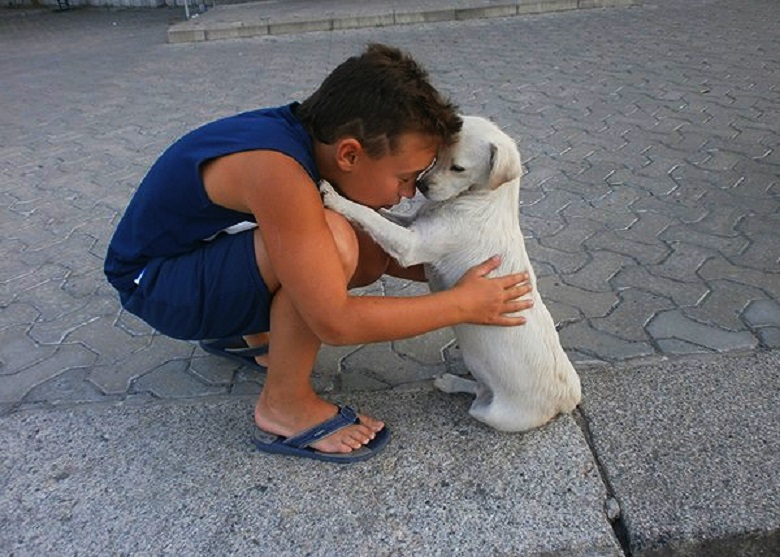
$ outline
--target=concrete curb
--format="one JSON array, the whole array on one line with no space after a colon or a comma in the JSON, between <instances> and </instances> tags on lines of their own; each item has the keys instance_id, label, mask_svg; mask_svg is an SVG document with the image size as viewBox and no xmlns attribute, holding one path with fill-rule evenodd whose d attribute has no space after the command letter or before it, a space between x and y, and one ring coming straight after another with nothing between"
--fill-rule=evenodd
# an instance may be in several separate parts
<instances>
[{"instance_id":1,"label":"concrete curb","mask_svg":"<svg viewBox=\"0 0 780 557\"><path fill-rule=\"evenodd\" d=\"M621 557L622 553L604 512L606 493L591 453L579 428L570 416L561 417L546 428L519 436L492 431L467 416L467 398L420 392L351 393L347 402L376 411L392 424L392 440L383 453L366 462L346 466L260 454L249 448L252 400L235 397L228 400L148 405L92 405L54 411L20 412L0 419L1 468L4 497L0 498L0 546L12 554L45 554L55 547L58 554L291 555L470 555L487 554Z\"/></svg>"},{"instance_id":2,"label":"concrete curb","mask_svg":"<svg viewBox=\"0 0 780 557\"><path fill-rule=\"evenodd\" d=\"M487 2L483 1L470 2L462 7L421 5L416 3L400 9L369 5L362 8L359 13L344 13L330 17L298 16L293 12L262 17L266 4L256 3L218 7L196 18L172 25L168 30L167 39L169 43L183 43L266 36L389 26L519 16L573 10L636 5L638 0L519 0L503 3Z\"/></svg>"}]
</instances>

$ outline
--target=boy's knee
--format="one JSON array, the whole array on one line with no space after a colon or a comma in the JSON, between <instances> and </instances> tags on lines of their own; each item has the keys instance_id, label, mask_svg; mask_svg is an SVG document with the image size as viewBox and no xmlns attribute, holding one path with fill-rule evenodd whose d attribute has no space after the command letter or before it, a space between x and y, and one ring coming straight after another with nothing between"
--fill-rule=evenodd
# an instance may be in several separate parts
<instances>
[{"instance_id":1,"label":"boy's knee","mask_svg":"<svg viewBox=\"0 0 780 557\"><path fill-rule=\"evenodd\" d=\"M348 279L352 277L357 269L359 258L359 244L356 232L346 218L339 214L327 209L325 211L327 223L330 229L336 244L343 268Z\"/></svg>"},{"instance_id":2,"label":"boy's knee","mask_svg":"<svg viewBox=\"0 0 780 557\"><path fill-rule=\"evenodd\" d=\"M336 243L348 281L348 287L353 288L369 285L379 279L386 270L390 261L388 257L367 234L354 228L345 217L326 208L326 220L330 228Z\"/></svg>"}]
</instances>

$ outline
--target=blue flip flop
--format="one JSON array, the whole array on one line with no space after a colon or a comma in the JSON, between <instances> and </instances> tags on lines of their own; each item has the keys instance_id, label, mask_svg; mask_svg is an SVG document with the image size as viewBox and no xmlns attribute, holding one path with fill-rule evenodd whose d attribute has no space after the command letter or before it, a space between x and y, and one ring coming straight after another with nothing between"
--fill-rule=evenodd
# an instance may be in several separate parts
<instances>
[{"instance_id":1,"label":"blue flip flop","mask_svg":"<svg viewBox=\"0 0 780 557\"><path fill-rule=\"evenodd\" d=\"M267 432L257 427L252 440L258 450L262 452L307 458L328 462L345 463L364 461L374 456L387 445L390 439L390 432L386 426L369 443L360 448L348 453L326 453L312 449L309 445L351 425L359 423L359 419L355 411L349 406L339 406L337 415L297 435L290 437L285 437Z\"/></svg>"},{"instance_id":2,"label":"blue flip flop","mask_svg":"<svg viewBox=\"0 0 780 557\"><path fill-rule=\"evenodd\" d=\"M253 347L249 347L241 336L222 339L215 339L203 340L199 342L199 346L205 351L212 354L229 359L260 371L266 371L268 368L257 363L255 356L263 355L268 353L268 344Z\"/></svg>"}]
</instances>

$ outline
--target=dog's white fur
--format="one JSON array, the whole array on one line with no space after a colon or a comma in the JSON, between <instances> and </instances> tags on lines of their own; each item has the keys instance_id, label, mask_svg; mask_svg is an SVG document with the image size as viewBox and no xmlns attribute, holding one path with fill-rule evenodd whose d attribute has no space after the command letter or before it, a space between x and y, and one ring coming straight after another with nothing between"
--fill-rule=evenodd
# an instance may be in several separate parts
<instances>
[{"instance_id":1,"label":"dog's white fur","mask_svg":"<svg viewBox=\"0 0 780 557\"><path fill-rule=\"evenodd\" d=\"M572 411L581 399L580 380L561 346L552 317L540 297L519 224L519 190L522 167L516 143L489 120L465 115L463 128L455 145L441 153L434 167L417 184L429 201L403 226L366 207L343 198L325 181L321 187L325 205L362 227L402 266L424 263L431 291L451 288L468 269L494 255L502 256L501 266L493 273L501 275L526 271L531 276L533 307L523 312L528 322L522 326L508 327L462 324L454 327L465 364L477 381L447 374L435 380L436 386L446 392L468 392L476 395L469 414L500 431L525 431L545 424L559 413Z\"/></svg>"}]
</instances>

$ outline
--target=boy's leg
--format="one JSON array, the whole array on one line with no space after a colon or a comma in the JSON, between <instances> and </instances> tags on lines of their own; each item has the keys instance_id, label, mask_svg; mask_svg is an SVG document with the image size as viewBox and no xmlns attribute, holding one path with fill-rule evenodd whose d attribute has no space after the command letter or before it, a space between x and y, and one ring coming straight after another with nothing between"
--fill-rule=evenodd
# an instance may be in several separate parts
<instances>
[{"instance_id":1,"label":"boy's leg","mask_svg":"<svg viewBox=\"0 0 780 557\"><path fill-rule=\"evenodd\" d=\"M255 408L255 420L258 426L269 432L285 436L294 435L334 416L336 412L336 406L322 399L312 389L310 378L321 342L307 325L274 275L264 250L260 233L255 232L255 242L258 264L269 288L274 294L271 307L272 328L269 339L268 370L264 386ZM356 286L368 280L376 280L387 266L380 253L372 251L369 245L363 246L361 258L358 236L344 218L328 211L327 218L348 276L354 276L350 284ZM325 452L349 452L369 442L385 425L380 421L361 415L361 423L344 429L311 446Z\"/></svg>"}]
</instances>

